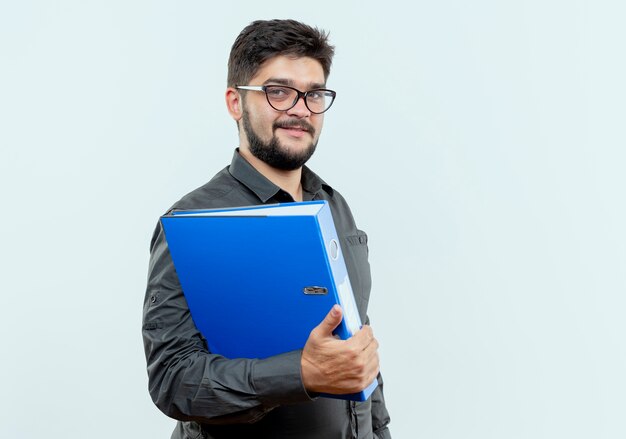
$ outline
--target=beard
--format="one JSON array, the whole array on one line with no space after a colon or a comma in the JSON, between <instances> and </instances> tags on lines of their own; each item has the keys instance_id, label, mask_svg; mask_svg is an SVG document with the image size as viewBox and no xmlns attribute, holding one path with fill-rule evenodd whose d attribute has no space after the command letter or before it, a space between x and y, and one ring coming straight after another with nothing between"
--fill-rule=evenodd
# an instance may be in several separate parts
<instances>
[{"instance_id":1,"label":"beard","mask_svg":"<svg viewBox=\"0 0 626 439\"><path fill-rule=\"evenodd\" d=\"M303 151L293 151L281 144L275 134L276 129L296 126L305 129L315 138L315 128L306 121L290 120L282 122L274 122L272 129L272 137L269 142L263 141L255 132L251 125L248 112L244 108L242 119L243 128L248 140L250 152L257 158L275 168L282 170L291 171L301 168L312 156L317 146L317 141L310 143Z\"/></svg>"}]
</instances>

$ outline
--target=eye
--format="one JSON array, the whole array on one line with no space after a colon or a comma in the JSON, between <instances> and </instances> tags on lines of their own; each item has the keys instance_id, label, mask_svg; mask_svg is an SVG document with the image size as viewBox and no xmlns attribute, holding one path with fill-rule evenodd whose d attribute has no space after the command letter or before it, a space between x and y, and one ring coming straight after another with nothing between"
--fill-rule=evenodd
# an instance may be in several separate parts
<instances>
[{"instance_id":1,"label":"eye","mask_svg":"<svg viewBox=\"0 0 626 439\"><path fill-rule=\"evenodd\" d=\"M307 97L310 99L316 100L320 100L324 98L326 96L325 95L324 91L320 90L312 90L307 93Z\"/></svg>"},{"instance_id":2,"label":"eye","mask_svg":"<svg viewBox=\"0 0 626 439\"><path fill-rule=\"evenodd\" d=\"M290 89L282 87L274 86L267 86L266 88L266 92L269 98L272 99L278 100L285 99L290 95L292 91Z\"/></svg>"}]
</instances>

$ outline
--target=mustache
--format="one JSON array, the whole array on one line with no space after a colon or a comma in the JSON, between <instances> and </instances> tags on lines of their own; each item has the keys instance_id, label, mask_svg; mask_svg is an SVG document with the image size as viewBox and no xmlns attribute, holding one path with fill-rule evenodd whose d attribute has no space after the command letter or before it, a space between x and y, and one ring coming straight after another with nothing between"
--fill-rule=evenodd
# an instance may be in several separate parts
<instances>
[{"instance_id":1,"label":"mustache","mask_svg":"<svg viewBox=\"0 0 626 439\"><path fill-rule=\"evenodd\" d=\"M306 131L313 135L315 134L315 128L309 123L303 120L290 119L285 121L279 122L273 122L273 131L279 128L298 128Z\"/></svg>"}]
</instances>

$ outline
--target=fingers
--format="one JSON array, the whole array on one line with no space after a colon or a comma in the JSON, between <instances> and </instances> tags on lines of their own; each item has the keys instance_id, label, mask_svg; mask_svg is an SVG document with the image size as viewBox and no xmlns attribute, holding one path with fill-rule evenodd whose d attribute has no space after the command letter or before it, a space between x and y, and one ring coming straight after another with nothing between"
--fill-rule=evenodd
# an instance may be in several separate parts
<instances>
[{"instance_id":1,"label":"fingers","mask_svg":"<svg viewBox=\"0 0 626 439\"><path fill-rule=\"evenodd\" d=\"M340 322L342 317L341 309L336 305L327 315L324 319L312 332L303 350L301 361L301 373L304 386L308 391L335 394L355 393L362 390L371 384L378 374L379 369L378 342L374 336L371 327L366 325L348 340L335 340L332 336L332 332Z\"/></svg>"},{"instance_id":2,"label":"fingers","mask_svg":"<svg viewBox=\"0 0 626 439\"><path fill-rule=\"evenodd\" d=\"M378 369L379 362L378 353L379 344L377 340L372 337L370 342L363 350L361 356L366 365L367 364L370 365L372 370L374 369Z\"/></svg>"},{"instance_id":3,"label":"fingers","mask_svg":"<svg viewBox=\"0 0 626 439\"><path fill-rule=\"evenodd\" d=\"M375 339L363 352L365 363L371 366L371 370L375 370L376 374L378 373L379 362L378 349L378 343Z\"/></svg>"},{"instance_id":4,"label":"fingers","mask_svg":"<svg viewBox=\"0 0 626 439\"><path fill-rule=\"evenodd\" d=\"M363 372L363 376L367 386L376 378L379 372L380 367L379 362L378 347L378 343L375 338L367 347L363 352L363 359L366 365L366 366Z\"/></svg>"},{"instance_id":5,"label":"fingers","mask_svg":"<svg viewBox=\"0 0 626 439\"><path fill-rule=\"evenodd\" d=\"M340 323L342 319L342 311L340 305L334 305L330 311L316 328L322 335L327 336L332 336L332 333L335 329Z\"/></svg>"},{"instance_id":6,"label":"fingers","mask_svg":"<svg viewBox=\"0 0 626 439\"><path fill-rule=\"evenodd\" d=\"M345 376L351 383L349 392L357 392L363 390L372 383L377 376L379 372L378 342L373 338L366 348L357 354L353 353L354 356L351 361L344 364L346 374Z\"/></svg>"},{"instance_id":7,"label":"fingers","mask_svg":"<svg viewBox=\"0 0 626 439\"><path fill-rule=\"evenodd\" d=\"M367 326L363 326L363 328L348 341L351 344L350 349L352 353L349 364L353 365L352 374L352 379L356 380L355 384L356 388L350 391L359 391L370 385L379 373L379 357L378 352L379 344L377 340L374 336L371 327Z\"/></svg>"},{"instance_id":8,"label":"fingers","mask_svg":"<svg viewBox=\"0 0 626 439\"><path fill-rule=\"evenodd\" d=\"M374 337L372 328L368 325L364 325L358 332L349 339L349 342L352 343L354 348L359 350L363 350L367 348L372 342L377 340Z\"/></svg>"}]
</instances>

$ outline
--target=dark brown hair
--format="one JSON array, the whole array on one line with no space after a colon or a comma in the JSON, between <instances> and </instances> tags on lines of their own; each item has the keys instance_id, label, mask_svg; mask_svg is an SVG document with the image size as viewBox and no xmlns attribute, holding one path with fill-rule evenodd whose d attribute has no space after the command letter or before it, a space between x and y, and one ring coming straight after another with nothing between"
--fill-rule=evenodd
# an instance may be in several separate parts
<instances>
[{"instance_id":1,"label":"dark brown hair","mask_svg":"<svg viewBox=\"0 0 626 439\"><path fill-rule=\"evenodd\" d=\"M255 21L242 30L232 46L228 63L228 72L227 85L231 87L238 85L248 85L248 81L256 74L262 63L271 58L280 55L300 57L309 57L315 59L321 63L326 80L328 78L335 48L328 43L328 33L294 20L275 20Z\"/></svg>"}]
</instances>

